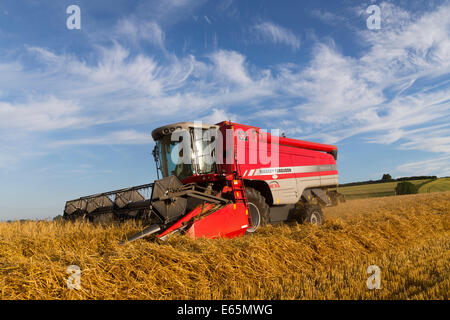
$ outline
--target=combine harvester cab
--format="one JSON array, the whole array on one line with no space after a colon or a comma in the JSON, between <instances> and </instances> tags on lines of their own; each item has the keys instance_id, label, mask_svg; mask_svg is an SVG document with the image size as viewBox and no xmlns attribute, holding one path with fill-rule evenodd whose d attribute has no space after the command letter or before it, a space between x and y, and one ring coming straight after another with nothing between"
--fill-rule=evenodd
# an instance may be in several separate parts
<instances>
[{"instance_id":1,"label":"combine harvester cab","mask_svg":"<svg viewBox=\"0 0 450 320\"><path fill-rule=\"evenodd\" d=\"M255 232L261 225L291 220L321 224L323 220L322 207L334 203L338 193L327 190L337 186L337 170L336 166L337 148L333 146L275 136L262 132L259 128L225 121L214 125L209 125L185 122L164 126L153 130L152 135L156 143L153 153L158 172L164 176L153 183L84 197L66 202L63 218L67 220L83 219L95 222L102 222L132 219L143 221L148 227L127 240L133 241L152 234L163 240L172 233L183 232L195 238L233 237Z\"/></svg>"}]
</instances>

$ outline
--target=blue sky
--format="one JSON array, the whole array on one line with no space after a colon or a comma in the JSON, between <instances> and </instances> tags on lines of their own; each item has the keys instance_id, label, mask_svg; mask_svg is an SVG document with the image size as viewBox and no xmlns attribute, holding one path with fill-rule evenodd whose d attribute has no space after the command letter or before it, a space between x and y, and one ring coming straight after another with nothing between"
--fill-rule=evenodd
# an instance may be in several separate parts
<instances>
[{"instance_id":1,"label":"blue sky","mask_svg":"<svg viewBox=\"0 0 450 320\"><path fill-rule=\"evenodd\" d=\"M0 219L52 217L62 212L65 201L79 196L153 181L156 175L151 152L153 145L150 134L152 128L173 122L201 120L208 122L231 120L268 129L281 129L288 137L335 144L339 147L338 165L341 183L380 178L384 172L396 177L414 175L450 176L450 5L449 1L199 1L185 0L143 1L0 1ZM81 30L68 30L66 7L76 4L81 9ZM368 29L366 22L370 15L365 11L371 4L380 7L380 30Z\"/></svg>"}]
</instances>

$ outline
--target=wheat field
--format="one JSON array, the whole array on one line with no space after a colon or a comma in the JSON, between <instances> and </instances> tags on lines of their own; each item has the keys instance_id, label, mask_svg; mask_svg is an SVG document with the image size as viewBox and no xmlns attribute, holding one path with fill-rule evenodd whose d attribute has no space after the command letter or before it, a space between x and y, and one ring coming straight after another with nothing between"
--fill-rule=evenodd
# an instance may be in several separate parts
<instances>
[{"instance_id":1,"label":"wheat field","mask_svg":"<svg viewBox=\"0 0 450 320\"><path fill-rule=\"evenodd\" d=\"M232 239L207 240L193 240L185 236L175 236L166 242L143 240L121 246L118 242L140 228L132 223L119 226L97 226L83 223L29 222L0 223L0 299L448 299L450 290L450 192L347 201L339 206L325 209L326 223L319 227L294 223L265 227L255 235ZM366 286L368 265L380 266L381 289L369 290ZM66 272L69 265L77 265L81 268L80 289L68 289L66 281L69 276Z\"/></svg>"}]
</instances>

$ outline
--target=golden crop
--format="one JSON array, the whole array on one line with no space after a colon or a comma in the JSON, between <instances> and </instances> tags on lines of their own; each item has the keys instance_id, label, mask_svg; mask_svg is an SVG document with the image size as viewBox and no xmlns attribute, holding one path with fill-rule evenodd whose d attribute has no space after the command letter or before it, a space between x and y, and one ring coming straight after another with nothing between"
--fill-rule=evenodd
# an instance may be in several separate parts
<instances>
[{"instance_id":1,"label":"golden crop","mask_svg":"<svg viewBox=\"0 0 450 320\"><path fill-rule=\"evenodd\" d=\"M79 223L29 222L0 223L0 299L448 299L450 290L450 192L351 201L325 210L326 224L320 227L295 224L264 227L257 235L231 239L209 240L205 239L193 240L185 236L177 236L161 243L144 240L121 246L117 243L139 228L132 224L105 227ZM81 290L69 290L66 285L68 265L78 265L81 269ZM370 264L381 267L381 290L368 290L366 284L369 275L365 272Z\"/></svg>"}]
</instances>

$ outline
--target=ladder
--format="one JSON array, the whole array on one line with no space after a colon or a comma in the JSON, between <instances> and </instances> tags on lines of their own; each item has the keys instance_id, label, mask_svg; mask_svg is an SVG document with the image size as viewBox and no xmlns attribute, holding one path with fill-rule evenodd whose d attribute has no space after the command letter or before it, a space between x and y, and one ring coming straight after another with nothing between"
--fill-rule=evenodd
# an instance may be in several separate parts
<instances>
[{"instance_id":1,"label":"ladder","mask_svg":"<svg viewBox=\"0 0 450 320\"><path fill-rule=\"evenodd\" d=\"M240 167L238 164L237 149L237 145L235 140L235 137L233 137L234 143L233 142L234 151L233 149L234 157L234 164L235 168L234 173L234 178L231 182L231 186L236 203L243 203L246 209L246 213L248 216L248 201L243 178L241 174Z\"/></svg>"}]
</instances>

